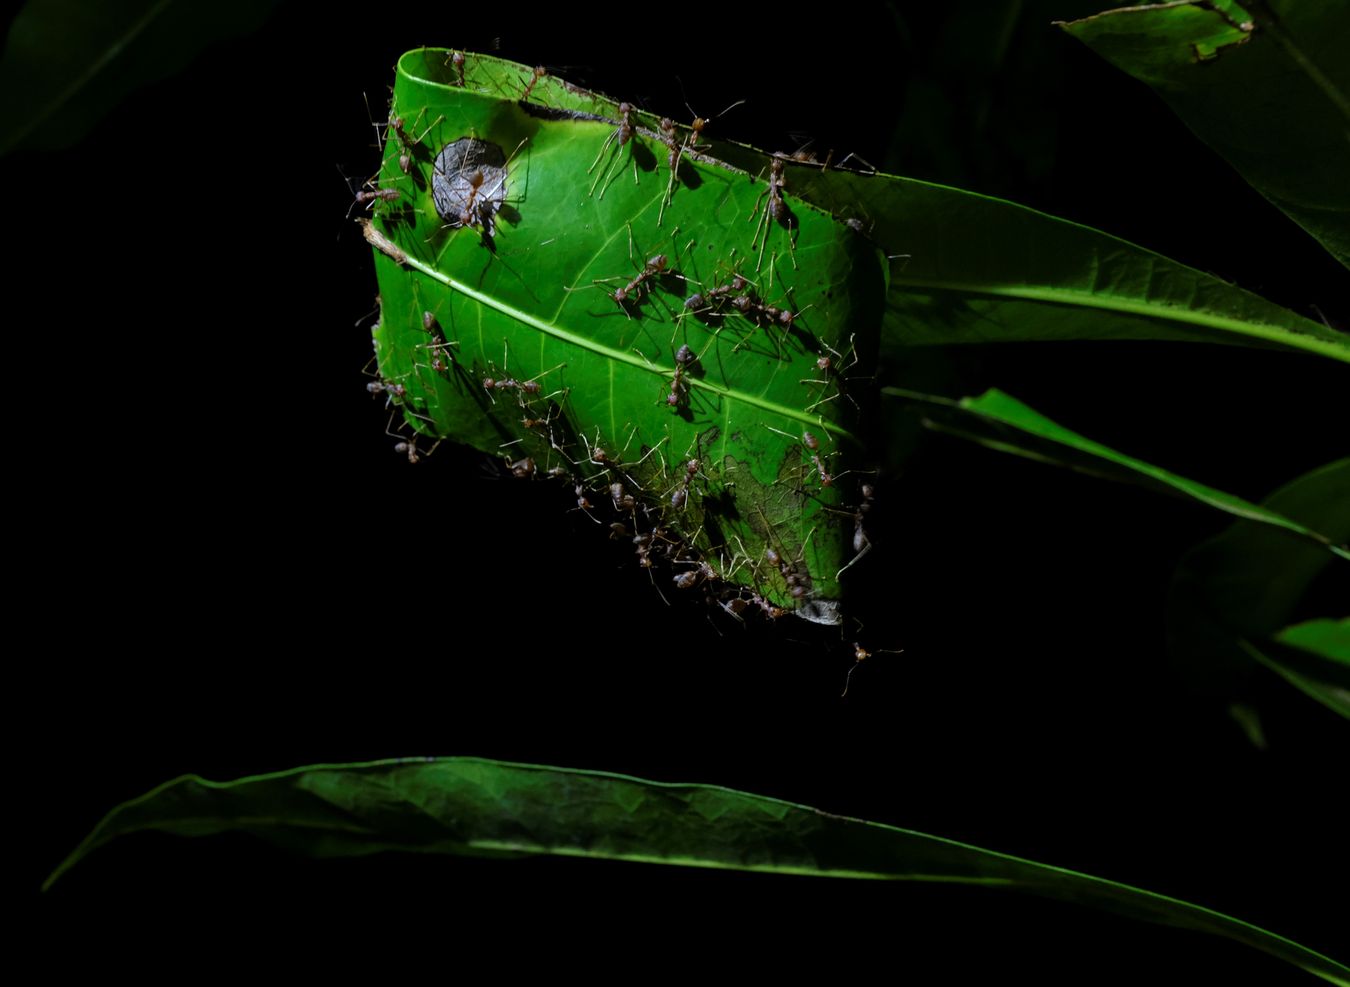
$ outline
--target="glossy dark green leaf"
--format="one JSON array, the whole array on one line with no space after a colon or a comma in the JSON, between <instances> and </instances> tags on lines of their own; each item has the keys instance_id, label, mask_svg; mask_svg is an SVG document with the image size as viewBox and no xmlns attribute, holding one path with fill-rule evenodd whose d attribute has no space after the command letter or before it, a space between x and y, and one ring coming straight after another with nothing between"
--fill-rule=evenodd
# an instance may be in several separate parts
<instances>
[{"instance_id":1,"label":"glossy dark green leaf","mask_svg":"<svg viewBox=\"0 0 1350 987\"><path fill-rule=\"evenodd\" d=\"M889 259L889 283L881 346L890 355L909 346L967 343L1109 339L1155 339L1289 347L1350 363L1350 337L1219 279L1102 232L999 199L906 178L790 163L786 172L787 189L855 224L877 243ZM748 167L730 143L714 141L716 154Z\"/></svg>"},{"instance_id":2,"label":"glossy dark green leaf","mask_svg":"<svg viewBox=\"0 0 1350 987\"><path fill-rule=\"evenodd\" d=\"M375 245L382 307L375 343L384 388L420 435L463 442L500 456L518 476L537 479L553 473L577 491L579 506L609 522L624 495L639 502L617 510L623 537L647 537L651 553L671 558L683 583L736 585L740 598L832 621L838 571L852 555L852 524L832 475L847 472L855 402L845 391L851 366L873 361L884 274L874 246L844 224L800 200L788 199L782 222L766 212L774 196L764 178L721 165L691 149L687 135L678 132L678 181L671 182L670 151L657 122L633 112L631 142L619 141L620 113L599 98L506 62L470 54L462 80L451 51L424 49L406 54L399 63L389 136L379 181L398 201L380 201L366 233ZM446 148L495 146L496 162L447 163ZM695 357L676 376L681 347Z\"/></svg>"},{"instance_id":3,"label":"glossy dark green leaf","mask_svg":"<svg viewBox=\"0 0 1350 987\"><path fill-rule=\"evenodd\" d=\"M118 836L149 830L192 836L239 830L315 856L351 856L393 850L456 854L547 854L801 875L956 883L1016 889L1149 921L1224 936L1264 951L1334 983L1350 984L1350 969L1282 937L1203 907L1099 878L896 827L836 815L813 808L715 786L659 783L616 774L463 758L417 758L344 765L320 765L222 783L185 775L114 809L48 879L47 887L87 854Z\"/></svg>"},{"instance_id":4,"label":"glossy dark green leaf","mask_svg":"<svg viewBox=\"0 0 1350 987\"><path fill-rule=\"evenodd\" d=\"M1350 38L1350 5L1340 0L1264 0L1252 3L1177 2L1127 7L1061 25L1115 66L1154 88L1193 132L1231 163L1253 186L1321 242L1341 262L1350 267L1350 60L1345 57L1346 38Z\"/></svg>"},{"instance_id":5,"label":"glossy dark green leaf","mask_svg":"<svg viewBox=\"0 0 1350 987\"><path fill-rule=\"evenodd\" d=\"M17 147L52 149L73 145L132 91L180 72L207 45L256 30L270 12L275 0L190 3L185 0L120 0L114 4L97 0L30 0L13 21L0 60L0 90L8 95L0 105L0 155Z\"/></svg>"},{"instance_id":6,"label":"glossy dark green leaf","mask_svg":"<svg viewBox=\"0 0 1350 987\"><path fill-rule=\"evenodd\" d=\"M1240 521L1187 553L1178 567L1168 599L1168 646L1183 672L1197 688L1220 694L1231 693L1260 661L1286 678L1308 671L1288 647L1281 647L1279 634L1312 584L1334 561L1317 546L1269 525ZM1350 458L1322 466L1280 488L1263 502L1263 507L1299 522L1339 543L1350 541ZM1301 635L1283 643L1292 647Z\"/></svg>"},{"instance_id":7,"label":"glossy dark green leaf","mask_svg":"<svg viewBox=\"0 0 1350 987\"><path fill-rule=\"evenodd\" d=\"M1126 455L1080 435L1052 421L1011 396L993 389L977 397L954 400L887 386L882 394L919 403L931 409L925 423L933 429L961 436L998 450L1065 466L1096 475L1131 481L1188 497L1222 511L1299 536L1321 546L1319 554L1330 552L1350 561L1350 549L1345 545L1350 533L1339 533L1332 537L1272 510Z\"/></svg>"}]
</instances>

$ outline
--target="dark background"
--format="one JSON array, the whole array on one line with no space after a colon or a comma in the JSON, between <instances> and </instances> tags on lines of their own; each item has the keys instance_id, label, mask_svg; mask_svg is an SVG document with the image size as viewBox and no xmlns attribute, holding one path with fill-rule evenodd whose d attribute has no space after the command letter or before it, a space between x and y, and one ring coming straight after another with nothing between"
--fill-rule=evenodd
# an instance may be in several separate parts
<instances>
[{"instance_id":1,"label":"dark background","mask_svg":"<svg viewBox=\"0 0 1350 987\"><path fill-rule=\"evenodd\" d=\"M507 5L404 4L317 10L283 3L257 34L208 49L183 74L135 93L74 149L1 159L14 267L10 289L12 484L24 506L11 527L12 561L25 586L14 609L39 642L20 655L37 676L23 692L35 835L19 878L31 890L109 807L183 771L220 779L303 764L418 754L470 754L728 785L954 838L1197 900L1345 958L1344 916L1314 900L1348 876L1329 782L1344 765L1343 723L1271 678L1253 683L1271 749L1252 748L1217 698L1191 695L1172 674L1163 647L1165 589L1181 553L1227 523L1213 512L939 438L880 489L877 549L856 572L863 640L906 653L873 657L839 696L852 657L846 641L790 622L741 629L687 602L668 607L633 563L550 485L505 479L482 455L445 446L414 468L393 452L384 407L363 390L375 285L367 247L345 214L355 185L378 166L370 117L381 119L398 53L423 43L496 53L682 119L748 100L713 124L720 134L771 149L849 150L888 170L1010 198L1114 233L1344 327L1344 271L1185 131L1158 100L1047 23L1090 10L1068 0L1015 6L1007 54L992 67L975 41L981 6L827 4L805 23L775 7L565 6L541 16ZM336 942L353 956L459 947L507 950L505 972L615 962L615 976L667 955L701 972L720 945L759 973L940 964L953 980L1019 970L1066 983L1111 972L1142 979L1177 951L1188 969L1302 978L1241 947L1015 896L957 888L798 880L576 861L489 862L388 857L316 864L234 837L192 843L146 835L101 850L33 906L53 965L89 957L53 944L92 941L118 962L177 949L217 957L262 943ZM1251 500L1344 452L1344 372L1314 356L1193 345L1088 344L992 348L953 355L967 394L995 383L1072 429ZM1340 587L1323 586L1309 616L1335 611Z\"/></svg>"}]
</instances>

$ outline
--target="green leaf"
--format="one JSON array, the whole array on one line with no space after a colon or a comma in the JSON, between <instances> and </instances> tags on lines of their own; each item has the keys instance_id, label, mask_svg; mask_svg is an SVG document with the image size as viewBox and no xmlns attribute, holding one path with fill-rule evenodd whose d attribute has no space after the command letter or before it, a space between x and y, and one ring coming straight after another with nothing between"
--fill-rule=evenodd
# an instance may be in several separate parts
<instances>
[{"instance_id":1,"label":"green leaf","mask_svg":"<svg viewBox=\"0 0 1350 987\"><path fill-rule=\"evenodd\" d=\"M930 428L964 437L998 450L1064 466L1095 475L1124 480L1186 496L1219 510L1309 539L1345 559L1350 560L1350 549L1344 544L1350 533L1330 537L1269 509L1118 452L1059 425L1009 395L992 388L983 395L955 400L887 386L881 393L938 408L925 422Z\"/></svg>"},{"instance_id":2,"label":"green leaf","mask_svg":"<svg viewBox=\"0 0 1350 987\"><path fill-rule=\"evenodd\" d=\"M227 3L189 3L172 0L120 0L115 4L98 0L29 0L11 24L0 63L0 91L24 97L6 99L0 106L0 155L17 148L54 149L71 146L134 90L178 73L207 45L254 31L270 12L275 0L249 0Z\"/></svg>"},{"instance_id":3,"label":"green leaf","mask_svg":"<svg viewBox=\"0 0 1350 987\"><path fill-rule=\"evenodd\" d=\"M545 854L802 875L957 883L1014 889L1099 908L1137 919L1224 936L1268 953L1334 983L1350 984L1350 969L1282 937L1204 907L1099 878L896 827L836 815L813 808L715 786L659 783L610 773L451 757L312 766L219 784L189 774L114 809L48 879L47 888L83 857L117 836L149 830L192 836L239 830L317 857L348 856L395 850L453 854Z\"/></svg>"},{"instance_id":4,"label":"green leaf","mask_svg":"<svg viewBox=\"0 0 1350 987\"><path fill-rule=\"evenodd\" d=\"M1286 628L1275 636L1275 642L1259 647L1245 640L1240 643L1245 652L1307 695L1345 718L1350 719L1350 618L1341 620L1321 619L1309 621Z\"/></svg>"},{"instance_id":5,"label":"green leaf","mask_svg":"<svg viewBox=\"0 0 1350 987\"><path fill-rule=\"evenodd\" d=\"M1003 200L906 178L792 163L787 166L787 189L853 223L873 239L891 260L881 346L890 355L904 347L936 344L1113 339L1195 341L1295 348L1350 363L1350 336L1308 319L1235 286L1100 231ZM735 144L713 141L715 152L729 161L739 162Z\"/></svg>"},{"instance_id":6,"label":"green leaf","mask_svg":"<svg viewBox=\"0 0 1350 987\"><path fill-rule=\"evenodd\" d=\"M1326 660L1325 673L1341 678L1343 686L1350 687L1350 679L1345 679L1350 673L1350 617L1341 620L1323 619L1311 620L1285 628L1276 635L1276 640L1283 644Z\"/></svg>"},{"instance_id":7,"label":"green leaf","mask_svg":"<svg viewBox=\"0 0 1350 987\"><path fill-rule=\"evenodd\" d=\"M845 394L850 366L873 362L885 274L874 246L826 213L789 197L781 220L768 214L773 194L765 178L720 165L691 147L692 137L677 132L678 181L671 182L670 149L657 121L633 111L631 142L620 143L621 113L596 97L495 58L466 57L464 85L450 51L423 49L407 53L399 62L389 136L378 184L399 198L380 202L366 233L375 246L382 314L374 336L383 386L419 434L463 442L502 457L518 476L562 476L588 514L625 526L619 537L648 539L638 555L669 558L680 581L717 591L723 603L787 608L832 623L838 572L852 555L852 512L842 508L845 484L832 482L860 447L849 422L856 400ZM496 145L495 163L449 161L445 149ZM695 358L681 367L681 347Z\"/></svg>"},{"instance_id":8,"label":"green leaf","mask_svg":"<svg viewBox=\"0 0 1350 987\"><path fill-rule=\"evenodd\" d=\"M1319 680L1335 682L1335 676L1308 666L1289 648L1311 643L1305 651L1328 646L1332 636L1323 636L1320 621L1306 631L1282 630L1316 578L1324 572L1330 560L1326 552L1305 540L1268 525L1241 521L1191 550L1180 562L1168 597L1168 647L1194 686L1214 693L1230 693L1259 661L1305 691L1309 672ZM1283 486L1263 502L1263 507L1307 526L1340 543L1350 540L1350 459L1342 459L1312 471Z\"/></svg>"},{"instance_id":9,"label":"green leaf","mask_svg":"<svg viewBox=\"0 0 1350 987\"><path fill-rule=\"evenodd\" d=\"M1231 163L1252 186L1320 241L1342 263L1350 267L1350 60L1345 59L1345 43L1350 34L1350 6L1340 0L1276 0L1230 3L1180 2L1122 8L1060 25L1114 65L1153 88L1196 135Z\"/></svg>"}]
</instances>

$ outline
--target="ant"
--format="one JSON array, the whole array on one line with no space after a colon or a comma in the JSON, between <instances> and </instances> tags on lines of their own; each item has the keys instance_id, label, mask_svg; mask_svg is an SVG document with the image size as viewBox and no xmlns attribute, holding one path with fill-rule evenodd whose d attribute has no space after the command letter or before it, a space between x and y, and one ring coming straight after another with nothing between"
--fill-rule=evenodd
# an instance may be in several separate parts
<instances>
[{"instance_id":1,"label":"ant","mask_svg":"<svg viewBox=\"0 0 1350 987\"><path fill-rule=\"evenodd\" d=\"M864 528L864 521L874 506L875 488L872 484L864 483L859 487L862 500L853 514L854 530L851 544L856 555L836 573L836 582L850 568L870 552L872 543Z\"/></svg>"},{"instance_id":2,"label":"ant","mask_svg":"<svg viewBox=\"0 0 1350 987\"><path fill-rule=\"evenodd\" d=\"M770 172L767 188L760 193L749 221L759 220L751 246L753 250L755 240L763 233L763 239L760 243L756 270L760 270L764 250L768 237L771 222L790 227L792 223L792 214L783 197L783 191L786 186L783 159L775 157L770 160ZM793 253L793 263L795 269L795 240L789 235L789 246ZM761 214L759 205L767 193L768 199Z\"/></svg>"},{"instance_id":3,"label":"ant","mask_svg":"<svg viewBox=\"0 0 1350 987\"><path fill-rule=\"evenodd\" d=\"M659 138L668 150L669 180L665 196L658 214L658 226L661 225L665 207L671 203L677 178L680 159L685 153L696 154L707 147L697 143L707 125L746 101L740 100L729 106L714 117L706 119L698 116L692 108L685 104L694 118L687 136L681 141L675 122L670 117L662 117L659 123L660 133Z\"/></svg>"},{"instance_id":4,"label":"ant","mask_svg":"<svg viewBox=\"0 0 1350 987\"><path fill-rule=\"evenodd\" d=\"M786 584L790 594L794 600L800 600L807 595L809 588L809 574L804 576L797 571L797 565L801 560L800 556L796 562L786 561L777 550L770 546L765 549L765 560L778 569Z\"/></svg>"},{"instance_id":5,"label":"ant","mask_svg":"<svg viewBox=\"0 0 1350 987\"><path fill-rule=\"evenodd\" d=\"M400 383L390 383L382 379L370 382L365 386L369 393L374 394L384 393L390 396L390 399L403 399L406 395L406 389L404 385Z\"/></svg>"},{"instance_id":6,"label":"ant","mask_svg":"<svg viewBox=\"0 0 1350 987\"><path fill-rule=\"evenodd\" d=\"M636 500L627 490L621 482L616 481L610 484L609 491L614 508L619 511L632 512L636 507Z\"/></svg>"},{"instance_id":7,"label":"ant","mask_svg":"<svg viewBox=\"0 0 1350 987\"><path fill-rule=\"evenodd\" d=\"M496 379L485 376L481 384L491 397L494 392L514 390L519 392L521 408L526 408L526 399L522 395L528 395L532 398L538 395L542 388L537 379L566 365L561 364L549 370L542 372L535 377L527 380L519 380L509 377Z\"/></svg>"},{"instance_id":8,"label":"ant","mask_svg":"<svg viewBox=\"0 0 1350 987\"><path fill-rule=\"evenodd\" d=\"M434 313L429 311L423 311L423 328L432 338L435 342L422 344L422 348L432 353L430 367L438 373L447 373L450 368L444 358L451 348L458 348L459 342L446 340Z\"/></svg>"},{"instance_id":9,"label":"ant","mask_svg":"<svg viewBox=\"0 0 1350 987\"><path fill-rule=\"evenodd\" d=\"M526 84L524 90L519 98L520 103L527 101L534 87L541 78L548 76L548 72L546 68L542 66L536 66L532 71L531 77Z\"/></svg>"},{"instance_id":10,"label":"ant","mask_svg":"<svg viewBox=\"0 0 1350 987\"><path fill-rule=\"evenodd\" d=\"M621 119L617 127L606 139L587 173L593 172L599 164L606 150L617 140L619 153L632 140L635 130L632 118L633 106L626 102L622 102L617 106ZM601 188L599 199L603 199L605 189L608 184L608 176L611 169L607 167L597 176L590 189L588 195L593 195L598 184ZM636 160L634 163L634 183L638 185Z\"/></svg>"},{"instance_id":11,"label":"ant","mask_svg":"<svg viewBox=\"0 0 1350 987\"><path fill-rule=\"evenodd\" d=\"M678 271L667 254L661 253L648 258L640 271L623 285L605 293L631 318L634 307L640 305L644 297L651 297L653 287L662 285L665 278L686 280ZM628 232L628 249L629 263L636 266L634 259L635 246L630 224ZM602 285L606 282L623 280L623 276L613 276L605 279L593 279L592 285ZM683 250L688 250L693 243L692 239ZM679 231L677 227L671 236L677 235Z\"/></svg>"},{"instance_id":12,"label":"ant","mask_svg":"<svg viewBox=\"0 0 1350 987\"><path fill-rule=\"evenodd\" d=\"M611 298L622 307L628 301L631 296L634 303L640 302L642 292L649 289L647 282L652 278L664 274L668 265L668 257L664 254L658 254L649 259L641 272L626 285L611 292Z\"/></svg>"},{"instance_id":13,"label":"ant","mask_svg":"<svg viewBox=\"0 0 1350 987\"><path fill-rule=\"evenodd\" d=\"M403 116L391 113L389 120L389 129L395 130L400 146L400 154L398 160L400 169L406 174L410 171L412 160L412 148L417 145L439 124L445 119L443 113L419 135L415 137L411 136L405 128L405 122ZM424 105L413 122L414 129L425 114L427 107Z\"/></svg>"},{"instance_id":14,"label":"ant","mask_svg":"<svg viewBox=\"0 0 1350 987\"><path fill-rule=\"evenodd\" d=\"M845 365L839 366L846 357L822 340L820 344L830 355L820 355L815 362L815 367L826 377L801 379L799 383L821 385L821 396L804 410L809 414L821 405L833 400L842 394L849 399L856 409L861 410L857 402L846 390L844 386L847 379L844 374L859 362L856 346L856 334L851 334L847 351L852 360ZM823 396L831 377L834 381L836 390L834 394Z\"/></svg>"},{"instance_id":15,"label":"ant","mask_svg":"<svg viewBox=\"0 0 1350 987\"><path fill-rule=\"evenodd\" d=\"M900 654L904 653L904 649L883 649L867 650L860 643L855 641L853 645L855 662L847 674L845 686L840 698L844 698L847 694L850 684L852 674L863 661L875 654L884 653L891 653Z\"/></svg>"},{"instance_id":16,"label":"ant","mask_svg":"<svg viewBox=\"0 0 1350 987\"><path fill-rule=\"evenodd\" d=\"M439 439L423 454L416 446L416 436L405 438L397 433L389 430L393 420L392 411L389 420L385 427L385 434L399 440L393 448L396 453L406 455L409 463L414 464L418 463L422 457L431 455L439 445L441 440Z\"/></svg>"},{"instance_id":17,"label":"ant","mask_svg":"<svg viewBox=\"0 0 1350 987\"><path fill-rule=\"evenodd\" d=\"M833 477L827 471L819 454L820 446L819 439L810 432L802 432L802 442L811 453L820 477L822 487L833 487Z\"/></svg>"},{"instance_id":18,"label":"ant","mask_svg":"<svg viewBox=\"0 0 1350 987\"><path fill-rule=\"evenodd\" d=\"M520 460L513 462L506 456L507 467L515 478L524 479L532 478L536 473L536 465L533 458L528 456Z\"/></svg>"},{"instance_id":19,"label":"ant","mask_svg":"<svg viewBox=\"0 0 1350 987\"><path fill-rule=\"evenodd\" d=\"M461 88L465 88L465 57L463 53L459 51L454 51L448 60L448 64L453 65L458 77L457 85Z\"/></svg>"},{"instance_id":20,"label":"ant","mask_svg":"<svg viewBox=\"0 0 1350 987\"><path fill-rule=\"evenodd\" d=\"M699 317L721 316L725 305L739 293L744 291L751 283L739 274L735 274L729 282L692 295L684 302L684 308Z\"/></svg>"},{"instance_id":21,"label":"ant","mask_svg":"<svg viewBox=\"0 0 1350 987\"><path fill-rule=\"evenodd\" d=\"M783 152L775 152L774 157L779 158L801 164L820 165L822 172L828 169L833 160L834 150L830 149L823 162L811 148L812 141L808 143L789 153Z\"/></svg>"},{"instance_id":22,"label":"ant","mask_svg":"<svg viewBox=\"0 0 1350 987\"><path fill-rule=\"evenodd\" d=\"M678 483L670 498L671 506L677 510L683 509L686 505L690 486L693 479L700 469L700 461L696 459L689 459L685 464L685 474Z\"/></svg>"},{"instance_id":23,"label":"ant","mask_svg":"<svg viewBox=\"0 0 1350 987\"><path fill-rule=\"evenodd\" d=\"M684 378L697 363L698 358L687 344L683 344L675 354L676 365L668 394L664 402L669 406L678 409L684 407L688 400L688 385Z\"/></svg>"},{"instance_id":24,"label":"ant","mask_svg":"<svg viewBox=\"0 0 1350 987\"><path fill-rule=\"evenodd\" d=\"M692 588L701 581L714 582L721 580L721 575L706 561L695 562L695 569L675 574L673 578L677 588L683 590Z\"/></svg>"},{"instance_id":25,"label":"ant","mask_svg":"<svg viewBox=\"0 0 1350 987\"><path fill-rule=\"evenodd\" d=\"M373 209L375 203L380 201L391 202L397 201L401 196L401 192L397 189L376 187L371 179L366 182L365 187L353 192L354 200L343 220L349 219L354 209L358 206L365 206L367 210ZM350 179L343 178L347 183L350 191L351 187Z\"/></svg>"}]
</instances>

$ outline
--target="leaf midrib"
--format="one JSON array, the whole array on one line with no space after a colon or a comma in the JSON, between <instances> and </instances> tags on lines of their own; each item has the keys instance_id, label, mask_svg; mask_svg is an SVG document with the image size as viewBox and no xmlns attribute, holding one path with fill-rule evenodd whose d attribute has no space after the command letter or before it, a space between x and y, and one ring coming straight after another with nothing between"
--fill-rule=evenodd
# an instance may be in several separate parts
<instances>
[{"instance_id":1,"label":"leaf midrib","mask_svg":"<svg viewBox=\"0 0 1350 987\"><path fill-rule=\"evenodd\" d=\"M405 265L486 306L518 322L573 346L596 354L614 362L622 363L644 372L663 377L674 374L674 367L658 364L575 333L552 322L544 320L466 284L409 255L406 259ZM688 376L688 384L692 387L805 424L814 425L842 438L856 441L855 437L845 428L820 416L812 416L798 409L701 379Z\"/></svg>"},{"instance_id":2,"label":"leaf midrib","mask_svg":"<svg viewBox=\"0 0 1350 987\"><path fill-rule=\"evenodd\" d=\"M892 291L899 287L947 291L1022 299L1076 307L1093 308L1147 316L1161 320L1243 335L1303 349L1350 363L1350 340L1342 342L1320 338L1285 327L1260 323L1158 303L1134 300L1111 294L1068 289L1007 284L982 284L974 282L905 277L892 276Z\"/></svg>"}]
</instances>

